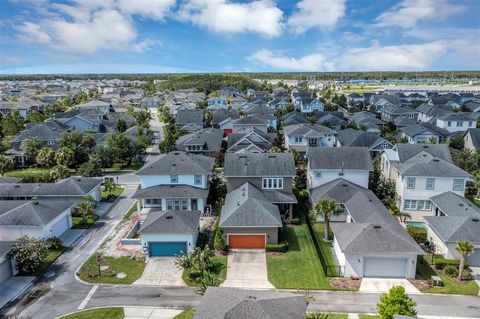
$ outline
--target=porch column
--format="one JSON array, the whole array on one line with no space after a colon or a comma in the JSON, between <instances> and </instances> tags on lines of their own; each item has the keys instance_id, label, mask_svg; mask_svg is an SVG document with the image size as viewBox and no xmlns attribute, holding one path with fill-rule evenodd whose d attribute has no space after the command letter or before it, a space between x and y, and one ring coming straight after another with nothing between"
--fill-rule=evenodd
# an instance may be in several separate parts
<instances>
[{"instance_id":1,"label":"porch column","mask_svg":"<svg viewBox=\"0 0 480 319\"><path fill-rule=\"evenodd\" d=\"M138 198L137 201L137 211L139 215L141 211L141 198Z\"/></svg>"},{"instance_id":2,"label":"porch column","mask_svg":"<svg viewBox=\"0 0 480 319\"><path fill-rule=\"evenodd\" d=\"M289 215L290 221L293 217L293 205L291 202L289 205Z\"/></svg>"}]
</instances>

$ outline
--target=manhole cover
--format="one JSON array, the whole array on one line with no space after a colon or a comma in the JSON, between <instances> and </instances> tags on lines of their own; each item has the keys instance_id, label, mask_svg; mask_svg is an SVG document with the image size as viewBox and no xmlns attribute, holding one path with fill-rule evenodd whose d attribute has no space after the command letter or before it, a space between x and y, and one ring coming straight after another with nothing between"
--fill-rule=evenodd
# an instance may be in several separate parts
<instances>
[{"instance_id":1,"label":"manhole cover","mask_svg":"<svg viewBox=\"0 0 480 319\"><path fill-rule=\"evenodd\" d=\"M121 272L117 274L116 277L120 279L126 278L127 275L125 273Z\"/></svg>"},{"instance_id":2,"label":"manhole cover","mask_svg":"<svg viewBox=\"0 0 480 319\"><path fill-rule=\"evenodd\" d=\"M55 272L53 271L50 271L46 272L43 276L46 278L51 278L55 276Z\"/></svg>"}]
</instances>

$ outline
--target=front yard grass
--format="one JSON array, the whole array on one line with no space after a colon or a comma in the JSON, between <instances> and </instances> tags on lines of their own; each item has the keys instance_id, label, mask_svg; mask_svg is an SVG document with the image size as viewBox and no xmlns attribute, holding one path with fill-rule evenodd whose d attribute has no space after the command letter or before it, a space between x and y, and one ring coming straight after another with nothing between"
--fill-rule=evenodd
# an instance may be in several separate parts
<instances>
[{"instance_id":1,"label":"front yard grass","mask_svg":"<svg viewBox=\"0 0 480 319\"><path fill-rule=\"evenodd\" d=\"M101 271L101 276L99 276L98 267L96 260L96 254L93 254L81 267L77 274L80 279L89 283L112 284L131 284L142 276L145 266L145 262L143 258L123 257L116 258L110 257L103 257L101 261L101 266L106 266L109 268ZM122 272L126 277L122 278L122 276L116 277Z\"/></svg>"},{"instance_id":2,"label":"front yard grass","mask_svg":"<svg viewBox=\"0 0 480 319\"><path fill-rule=\"evenodd\" d=\"M475 204L479 207L480 207L480 199L476 199L474 195L468 195L464 196L466 197Z\"/></svg>"},{"instance_id":3,"label":"front yard grass","mask_svg":"<svg viewBox=\"0 0 480 319\"><path fill-rule=\"evenodd\" d=\"M132 162L129 166L123 166L123 164L121 163L114 163L112 166L112 167L106 169L106 171L114 171L131 170L135 171L140 169L144 164L143 162L139 161L134 161L136 162Z\"/></svg>"},{"instance_id":4,"label":"front yard grass","mask_svg":"<svg viewBox=\"0 0 480 319\"><path fill-rule=\"evenodd\" d=\"M137 205L138 204L134 203L127 213L124 215L123 219L125 220L129 220L131 216L135 211L136 213L137 207Z\"/></svg>"},{"instance_id":5,"label":"front yard grass","mask_svg":"<svg viewBox=\"0 0 480 319\"><path fill-rule=\"evenodd\" d=\"M72 229L87 229L91 227L99 218L99 216L94 214L89 214L87 217L87 222L85 223L83 223L83 219L82 217L78 217L72 216Z\"/></svg>"},{"instance_id":6,"label":"front yard grass","mask_svg":"<svg viewBox=\"0 0 480 319\"><path fill-rule=\"evenodd\" d=\"M306 224L302 223L301 225L288 225L286 228L286 237L289 244L289 249L285 254L278 256L267 256L267 261L268 279L276 288L291 289L332 289L332 288L322 269L314 244Z\"/></svg>"},{"instance_id":7,"label":"front yard grass","mask_svg":"<svg viewBox=\"0 0 480 319\"><path fill-rule=\"evenodd\" d=\"M431 279L431 276L439 276L442 280L444 286L438 287L433 287L428 289L422 292L429 293L450 294L473 295L477 296L479 292L479 287L474 280L464 281L460 283L456 282L454 279L443 273L435 271L430 265L429 262L430 257L423 256L423 263L421 258L417 263L417 271L421 278L427 280Z\"/></svg>"},{"instance_id":8,"label":"front yard grass","mask_svg":"<svg viewBox=\"0 0 480 319\"><path fill-rule=\"evenodd\" d=\"M324 231L324 223L320 223L312 222L312 226L314 230L315 234L316 240L319 245L326 262L328 266L335 265L337 264L333 254L333 242L327 242L323 240L325 232ZM335 272L334 274L337 276L339 275L338 270L331 270ZM334 238L331 235L330 238ZM330 274L330 271L327 273Z\"/></svg>"},{"instance_id":9,"label":"front yard grass","mask_svg":"<svg viewBox=\"0 0 480 319\"><path fill-rule=\"evenodd\" d=\"M111 197L112 198L108 198L109 195L105 190L103 186L101 187L102 201L113 201L117 198L124 192L125 188L122 186L118 186L116 190L112 192Z\"/></svg>"},{"instance_id":10,"label":"front yard grass","mask_svg":"<svg viewBox=\"0 0 480 319\"><path fill-rule=\"evenodd\" d=\"M358 315L359 319L380 319L382 318L378 315L372 315L360 314Z\"/></svg>"},{"instance_id":11,"label":"front yard grass","mask_svg":"<svg viewBox=\"0 0 480 319\"><path fill-rule=\"evenodd\" d=\"M123 307L110 307L108 308L101 308L82 311L74 313L64 316L60 317L60 319L89 319L93 318L98 319L123 319L125 315Z\"/></svg>"},{"instance_id":12,"label":"front yard grass","mask_svg":"<svg viewBox=\"0 0 480 319\"><path fill-rule=\"evenodd\" d=\"M225 282L227 270L227 256L215 256L211 258L214 265L214 273L218 275L220 277L222 284L224 280ZM193 287L198 287L199 285L198 283L190 279L189 276L190 271L187 269L185 269L182 274L182 278L187 285Z\"/></svg>"},{"instance_id":13,"label":"front yard grass","mask_svg":"<svg viewBox=\"0 0 480 319\"><path fill-rule=\"evenodd\" d=\"M307 319L313 318L318 319L316 318L323 319L347 319L349 315L345 314L336 314L318 313L310 313L312 314L307 314Z\"/></svg>"},{"instance_id":14,"label":"front yard grass","mask_svg":"<svg viewBox=\"0 0 480 319\"><path fill-rule=\"evenodd\" d=\"M174 317L173 319L192 319L194 316L196 312L196 310L192 308L187 310L186 310Z\"/></svg>"}]
</instances>

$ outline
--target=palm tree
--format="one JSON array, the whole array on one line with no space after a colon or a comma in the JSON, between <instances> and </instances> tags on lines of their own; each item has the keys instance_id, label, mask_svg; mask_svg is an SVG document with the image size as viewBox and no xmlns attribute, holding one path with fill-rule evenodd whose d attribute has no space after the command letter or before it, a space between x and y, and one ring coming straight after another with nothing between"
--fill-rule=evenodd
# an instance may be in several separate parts
<instances>
[{"instance_id":1,"label":"palm tree","mask_svg":"<svg viewBox=\"0 0 480 319\"><path fill-rule=\"evenodd\" d=\"M87 223L87 219L88 215L93 214L96 203L94 199L89 195L87 195L80 201L76 208L78 212L82 215L82 223L85 224Z\"/></svg>"},{"instance_id":2,"label":"palm tree","mask_svg":"<svg viewBox=\"0 0 480 319\"><path fill-rule=\"evenodd\" d=\"M459 274L458 278L460 281L463 277L463 274L465 261L465 257L472 255L474 252L474 246L470 243L467 241L458 241L456 247L457 252L461 255L461 259L459 267Z\"/></svg>"},{"instance_id":3,"label":"palm tree","mask_svg":"<svg viewBox=\"0 0 480 319\"><path fill-rule=\"evenodd\" d=\"M319 201L314 205L310 212L310 213L315 219L319 216L323 216L324 222L324 240L329 242L329 224L331 216L336 216L342 213L342 209L340 205L336 201L332 199L327 198Z\"/></svg>"},{"instance_id":4,"label":"palm tree","mask_svg":"<svg viewBox=\"0 0 480 319\"><path fill-rule=\"evenodd\" d=\"M269 153L280 153L282 152L281 148L277 146L273 146L268 152Z\"/></svg>"}]
</instances>

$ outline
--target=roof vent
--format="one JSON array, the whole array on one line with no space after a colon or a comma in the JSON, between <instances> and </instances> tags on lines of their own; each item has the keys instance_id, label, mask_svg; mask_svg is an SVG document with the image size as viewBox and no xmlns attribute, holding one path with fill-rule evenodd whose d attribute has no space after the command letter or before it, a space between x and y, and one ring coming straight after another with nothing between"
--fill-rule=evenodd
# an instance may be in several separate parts
<instances>
[{"instance_id":1,"label":"roof vent","mask_svg":"<svg viewBox=\"0 0 480 319\"><path fill-rule=\"evenodd\" d=\"M254 296L249 295L244 298L247 300L254 300L258 299Z\"/></svg>"},{"instance_id":2,"label":"roof vent","mask_svg":"<svg viewBox=\"0 0 480 319\"><path fill-rule=\"evenodd\" d=\"M268 155L268 158L276 158L276 155Z\"/></svg>"},{"instance_id":3,"label":"roof vent","mask_svg":"<svg viewBox=\"0 0 480 319\"><path fill-rule=\"evenodd\" d=\"M480 220L480 219L476 218L473 218L472 221L475 222L479 222Z\"/></svg>"},{"instance_id":4,"label":"roof vent","mask_svg":"<svg viewBox=\"0 0 480 319\"><path fill-rule=\"evenodd\" d=\"M381 226L379 225L374 225L373 228L376 229L381 229Z\"/></svg>"},{"instance_id":5,"label":"roof vent","mask_svg":"<svg viewBox=\"0 0 480 319\"><path fill-rule=\"evenodd\" d=\"M463 207L464 205L465 204L462 203L458 204L460 207Z\"/></svg>"},{"instance_id":6,"label":"roof vent","mask_svg":"<svg viewBox=\"0 0 480 319\"><path fill-rule=\"evenodd\" d=\"M167 218L165 219L173 219L173 216L169 215L165 217Z\"/></svg>"},{"instance_id":7,"label":"roof vent","mask_svg":"<svg viewBox=\"0 0 480 319\"><path fill-rule=\"evenodd\" d=\"M437 159L433 159L434 162L439 162L439 160Z\"/></svg>"},{"instance_id":8,"label":"roof vent","mask_svg":"<svg viewBox=\"0 0 480 319\"><path fill-rule=\"evenodd\" d=\"M343 188L344 187L348 187L348 184L341 184Z\"/></svg>"},{"instance_id":9,"label":"roof vent","mask_svg":"<svg viewBox=\"0 0 480 319\"><path fill-rule=\"evenodd\" d=\"M175 152L172 154L176 155L180 155L180 153L179 152Z\"/></svg>"},{"instance_id":10,"label":"roof vent","mask_svg":"<svg viewBox=\"0 0 480 319\"><path fill-rule=\"evenodd\" d=\"M429 146L428 145L424 145L423 148L429 148Z\"/></svg>"},{"instance_id":11,"label":"roof vent","mask_svg":"<svg viewBox=\"0 0 480 319\"><path fill-rule=\"evenodd\" d=\"M39 203L40 202L37 201L33 202L33 205L38 205Z\"/></svg>"},{"instance_id":12,"label":"roof vent","mask_svg":"<svg viewBox=\"0 0 480 319\"><path fill-rule=\"evenodd\" d=\"M19 185L14 185L14 188L19 188L21 186Z\"/></svg>"},{"instance_id":13,"label":"roof vent","mask_svg":"<svg viewBox=\"0 0 480 319\"><path fill-rule=\"evenodd\" d=\"M240 202L237 202L237 207L240 206Z\"/></svg>"}]
</instances>

